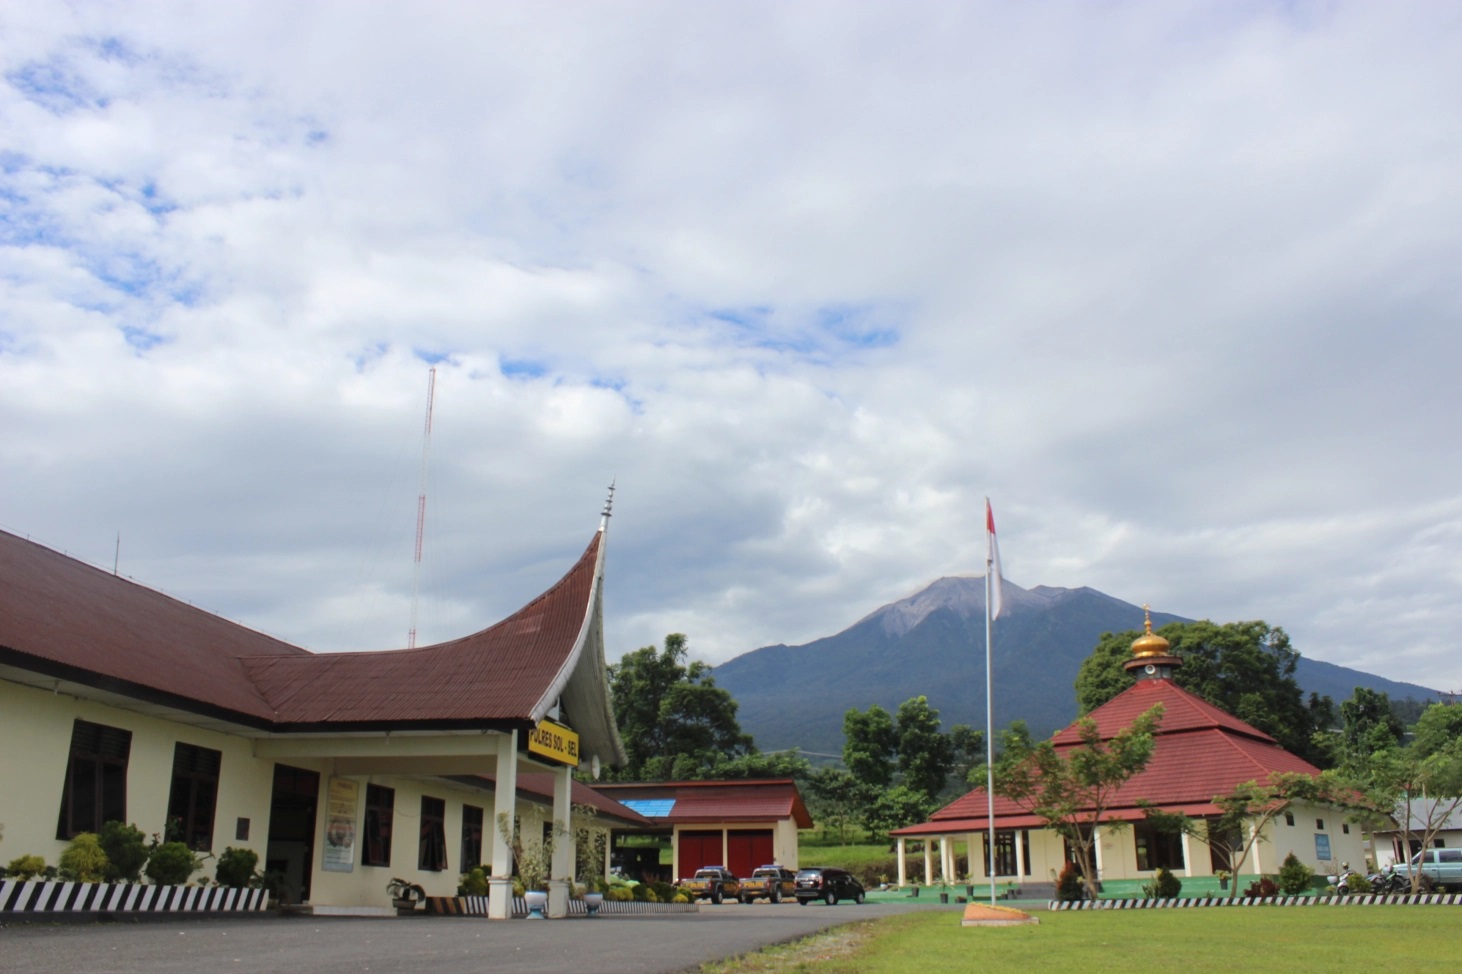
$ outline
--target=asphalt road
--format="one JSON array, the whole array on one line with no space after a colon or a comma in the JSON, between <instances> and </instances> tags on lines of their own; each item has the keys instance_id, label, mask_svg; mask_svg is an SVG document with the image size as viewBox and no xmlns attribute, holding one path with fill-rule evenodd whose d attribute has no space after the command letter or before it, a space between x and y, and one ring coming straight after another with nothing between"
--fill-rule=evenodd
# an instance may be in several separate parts
<instances>
[{"instance_id":1,"label":"asphalt road","mask_svg":"<svg viewBox=\"0 0 1462 974\"><path fill-rule=\"evenodd\" d=\"M693 914L613 916L542 921L501 921L456 917L362 918L259 917L216 919L5 924L0 930L0 972L7 974L150 974L154 972L308 974L507 972L514 974L563 974L568 971L601 974L672 974L773 944L794 940L836 925L918 909L940 909L951 912L952 923L962 906L910 903L739 905L708 906Z\"/></svg>"}]
</instances>

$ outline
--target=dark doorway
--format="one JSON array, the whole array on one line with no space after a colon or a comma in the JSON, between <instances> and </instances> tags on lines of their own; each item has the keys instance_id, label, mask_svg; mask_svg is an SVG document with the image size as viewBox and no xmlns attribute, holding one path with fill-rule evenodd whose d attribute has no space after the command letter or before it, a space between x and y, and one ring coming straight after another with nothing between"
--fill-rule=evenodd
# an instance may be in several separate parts
<instances>
[{"instance_id":1,"label":"dark doorway","mask_svg":"<svg viewBox=\"0 0 1462 974\"><path fill-rule=\"evenodd\" d=\"M280 898L287 903L309 902L320 777L319 772L275 764L265 871L278 874L282 878Z\"/></svg>"}]
</instances>

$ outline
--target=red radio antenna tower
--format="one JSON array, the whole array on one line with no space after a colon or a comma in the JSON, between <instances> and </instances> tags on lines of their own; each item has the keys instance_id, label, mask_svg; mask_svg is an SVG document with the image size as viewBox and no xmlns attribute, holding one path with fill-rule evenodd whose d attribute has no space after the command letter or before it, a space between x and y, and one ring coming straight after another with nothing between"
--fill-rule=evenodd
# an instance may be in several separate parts
<instances>
[{"instance_id":1,"label":"red radio antenna tower","mask_svg":"<svg viewBox=\"0 0 1462 974\"><path fill-rule=\"evenodd\" d=\"M422 558L426 509L430 445L434 398L435 370L435 365L429 369L428 389L416 524L412 599L410 627L408 635L407 648L414 648L416 644Z\"/></svg>"}]
</instances>

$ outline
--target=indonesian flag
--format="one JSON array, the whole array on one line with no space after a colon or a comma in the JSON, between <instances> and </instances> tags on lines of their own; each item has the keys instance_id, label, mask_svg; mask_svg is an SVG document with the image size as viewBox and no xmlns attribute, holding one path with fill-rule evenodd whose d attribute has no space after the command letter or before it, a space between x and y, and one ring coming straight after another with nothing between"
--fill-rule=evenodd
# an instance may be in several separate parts
<instances>
[{"instance_id":1,"label":"indonesian flag","mask_svg":"<svg viewBox=\"0 0 1462 974\"><path fill-rule=\"evenodd\" d=\"M989 581L989 618L993 619L998 618L1003 606L1002 583L1002 574L993 512L988 497L986 501L987 515L987 574Z\"/></svg>"}]
</instances>

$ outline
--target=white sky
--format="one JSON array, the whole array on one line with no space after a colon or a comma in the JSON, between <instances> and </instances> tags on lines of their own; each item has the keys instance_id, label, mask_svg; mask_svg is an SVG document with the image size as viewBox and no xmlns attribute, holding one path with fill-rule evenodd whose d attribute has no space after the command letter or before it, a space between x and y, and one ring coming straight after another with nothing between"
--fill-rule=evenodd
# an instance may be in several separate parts
<instances>
[{"instance_id":1,"label":"white sky","mask_svg":"<svg viewBox=\"0 0 1462 974\"><path fill-rule=\"evenodd\" d=\"M0 9L0 526L110 568L120 531L122 574L315 650L404 646L411 616L413 543L429 363L439 364L418 643L452 638L494 622L558 579L592 536L610 479L617 480L606 603L611 656L682 630L704 660L828 635L942 575L983 571L983 496L993 498L1006 576L1019 585L1087 586L1179 615L1282 624L1305 655L1444 689L1462 688L1462 454L1458 448L1462 343L1462 6L1443 2L851 3L71 2L12 0Z\"/></svg>"}]
</instances>

